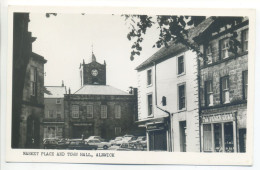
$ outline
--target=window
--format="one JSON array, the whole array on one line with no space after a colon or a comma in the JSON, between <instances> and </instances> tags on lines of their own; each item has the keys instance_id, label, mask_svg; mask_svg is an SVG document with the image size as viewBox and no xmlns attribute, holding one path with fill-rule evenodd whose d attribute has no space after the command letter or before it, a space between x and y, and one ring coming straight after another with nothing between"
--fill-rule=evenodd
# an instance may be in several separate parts
<instances>
[{"instance_id":1,"label":"window","mask_svg":"<svg viewBox=\"0 0 260 170\"><path fill-rule=\"evenodd\" d=\"M79 118L79 106L77 105L72 105L72 118Z\"/></svg>"},{"instance_id":2,"label":"window","mask_svg":"<svg viewBox=\"0 0 260 170\"><path fill-rule=\"evenodd\" d=\"M63 132L63 128L61 127L57 127L56 139L57 138L62 138L63 134L62 136Z\"/></svg>"},{"instance_id":3,"label":"window","mask_svg":"<svg viewBox=\"0 0 260 170\"><path fill-rule=\"evenodd\" d=\"M224 39L220 41L220 55L221 59L224 59L229 57L228 53L229 45L229 39Z\"/></svg>"},{"instance_id":4,"label":"window","mask_svg":"<svg viewBox=\"0 0 260 170\"><path fill-rule=\"evenodd\" d=\"M211 128L211 124L204 124L203 127L203 150L206 151L212 151L212 135Z\"/></svg>"},{"instance_id":5,"label":"window","mask_svg":"<svg viewBox=\"0 0 260 170\"><path fill-rule=\"evenodd\" d=\"M54 118L54 111L53 110L49 110L48 114L48 118Z\"/></svg>"},{"instance_id":6,"label":"window","mask_svg":"<svg viewBox=\"0 0 260 170\"><path fill-rule=\"evenodd\" d=\"M183 84L184 85L179 85L178 88L179 102L179 110L185 109L186 106L185 99L186 101L185 96L185 85Z\"/></svg>"},{"instance_id":7,"label":"window","mask_svg":"<svg viewBox=\"0 0 260 170\"><path fill-rule=\"evenodd\" d=\"M148 104L148 116L152 116L153 114L153 105L152 94L150 94L147 96Z\"/></svg>"},{"instance_id":8,"label":"window","mask_svg":"<svg viewBox=\"0 0 260 170\"><path fill-rule=\"evenodd\" d=\"M242 50L243 52L248 51L248 29L244 30L242 32L241 38L242 36Z\"/></svg>"},{"instance_id":9,"label":"window","mask_svg":"<svg viewBox=\"0 0 260 170\"><path fill-rule=\"evenodd\" d=\"M120 119L121 117L121 106L119 105L115 105L115 118Z\"/></svg>"},{"instance_id":10,"label":"window","mask_svg":"<svg viewBox=\"0 0 260 170\"><path fill-rule=\"evenodd\" d=\"M225 104L230 102L229 99L229 78L227 75L226 77L222 77L221 80L221 100L222 102L220 103Z\"/></svg>"},{"instance_id":11,"label":"window","mask_svg":"<svg viewBox=\"0 0 260 170\"><path fill-rule=\"evenodd\" d=\"M56 99L56 104L61 104L61 99Z\"/></svg>"},{"instance_id":12,"label":"window","mask_svg":"<svg viewBox=\"0 0 260 170\"><path fill-rule=\"evenodd\" d=\"M211 64L213 61L212 49L212 45L210 43L206 50L205 55L206 53L207 63L207 64Z\"/></svg>"},{"instance_id":13,"label":"window","mask_svg":"<svg viewBox=\"0 0 260 170\"><path fill-rule=\"evenodd\" d=\"M105 118L103 119L107 118L107 106L105 105L101 105L101 118Z\"/></svg>"},{"instance_id":14,"label":"window","mask_svg":"<svg viewBox=\"0 0 260 170\"><path fill-rule=\"evenodd\" d=\"M56 111L57 118L60 119L61 119L61 111Z\"/></svg>"},{"instance_id":15,"label":"window","mask_svg":"<svg viewBox=\"0 0 260 170\"><path fill-rule=\"evenodd\" d=\"M205 106L213 106L213 92L212 81L206 81L205 84Z\"/></svg>"},{"instance_id":16,"label":"window","mask_svg":"<svg viewBox=\"0 0 260 170\"><path fill-rule=\"evenodd\" d=\"M248 71L246 70L247 71L243 71L242 75L243 73L242 77L243 75L243 99L245 99L246 101L248 94Z\"/></svg>"},{"instance_id":17,"label":"window","mask_svg":"<svg viewBox=\"0 0 260 170\"><path fill-rule=\"evenodd\" d=\"M152 85L152 70L151 69L147 71L147 83L148 87L150 85Z\"/></svg>"},{"instance_id":18,"label":"window","mask_svg":"<svg viewBox=\"0 0 260 170\"><path fill-rule=\"evenodd\" d=\"M121 127L115 127L115 136L117 136L121 134Z\"/></svg>"},{"instance_id":19,"label":"window","mask_svg":"<svg viewBox=\"0 0 260 170\"><path fill-rule=\"evenodd\" d=\"M37 91L36 93L37 87L37 68L36 67L32 67L30 70L30 86L31 84L30 88L31 86L30 92L31 90L31 96L36 96Z\"/></svg>"},{"instance_id":20,"label":"window","mask_svg":"<svg viewBox=\"0 0 260 170\"><path fill-rule=\"evenodd\" d=\"M179 56L177 60L178 60L178 74L180 74L184 73L184 56Z\"/></svg>"},{"instance_id":21,"label":"window","mask_svg":"<svg viewBox=\"0 0 260 170\"><path fill-rule=\"evenodd\" d=\"M87 105L87 113L86 117L89 118L93 118L93 105Z\"/></svg>"}]
</instances>

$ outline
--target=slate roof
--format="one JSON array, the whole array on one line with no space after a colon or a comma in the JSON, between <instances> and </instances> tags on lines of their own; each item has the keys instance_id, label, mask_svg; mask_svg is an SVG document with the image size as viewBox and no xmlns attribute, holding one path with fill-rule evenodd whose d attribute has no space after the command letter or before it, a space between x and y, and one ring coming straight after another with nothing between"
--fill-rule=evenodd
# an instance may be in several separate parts
<instances>
[{"instance_id":1,"label":"slate roof","mask_svg":"<svg viewBox=\"0 0 260 170\"><path fill-rule=\"evenodd\" d=\"M158 62L156 61L164 60L168 58L173 57L177 55L182 52L186 51L188 48L184 45L180 43L177 43L172 41L172 42L169 43L169 47L163 47L146 60L138 66L137 65L136 70L140 70L144 68L153 64L153 62ZM207 29L214 21L214 20L211 16L203 21L197 26L193 28L189 29L188 36L188 40L192 43L194 43L193 38L199 35Z\"/></svg>"},{"instance_id":2,"label":"slate roof","mask_svg":"<svg viewBox=\"0 0 260 170\"><path fill-rule=\"evenodd\" d=\"M44 94L44 98L64 98L64 94L66 94L66 87L64 86L45 86L45 90L46 92Z\"/></svg>"},{"instance_id":3,"label":"slate roof","mask_svg":"<svg viewBox=\"0 0 260 170\"><path fill-rule=\"evenodd\" d=\"M114 87L107 85L85 85L83 86L79 89L79 90L74 93L75 94L79 94L96 95L132 95L128 93Z\"/></svg>"}]
</instances>

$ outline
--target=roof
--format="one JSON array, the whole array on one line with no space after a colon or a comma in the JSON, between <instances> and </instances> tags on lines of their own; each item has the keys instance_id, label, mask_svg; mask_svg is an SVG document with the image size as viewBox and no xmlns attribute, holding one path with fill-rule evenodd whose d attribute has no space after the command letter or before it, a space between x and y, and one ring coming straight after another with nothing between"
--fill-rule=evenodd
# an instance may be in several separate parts
<instances>
[{"instance_id":1,"label":"roof","mask_svg":"<svg viewBox=\"0 0 260 170\"><path fill-rule=\"evenodd\" d=\"M48 60L44 59L44 57L36 53L32 52L31 54L31 58L32 57L39 60L45 64L47 61Z\"/></svg>"},{"instance_id":2,"label":"roof","mask_svg":"<svg viewBox=\"0 0 260 170\"><path fill-rule=\"evenodd\" d=\"M79 90L74 93L75 94L79 94L96 95L132 95L128 93L114 87L107 85L85 85L83 86L79 89Z\"/></svg>"},{"instance_id":3,"label":"roof","mask_svg":"<svg viewBox=\"0 0 260 170\"><path fill-rule=\"evenodd\" d=\"M66 86L45 86L46 93L45 91L44 96L44 98L64 98L64 94L66 94Z\"/></svg>"},{"instance_id":4,"label":"roof","mask_svg":"<svg viewBox=\"0 0 260 170\"><path fill-rule=\"evenodd\" d=\"M158 61L166 59L170 57L173 57L184 51L188 50L188 47L180 43L177 43L172 41L172 42L169 43L169 47L163 47L146 60L138 66L137 65L136 70L140 70L150 65L154 62L158 62ZM188 40L192 43L194 43L193 38L197 36L202 32L205 31L213 22L214 20L211 16L203 21L197 26L193 28L189 29L188 34Z\"/></svg>"}]
</instances>

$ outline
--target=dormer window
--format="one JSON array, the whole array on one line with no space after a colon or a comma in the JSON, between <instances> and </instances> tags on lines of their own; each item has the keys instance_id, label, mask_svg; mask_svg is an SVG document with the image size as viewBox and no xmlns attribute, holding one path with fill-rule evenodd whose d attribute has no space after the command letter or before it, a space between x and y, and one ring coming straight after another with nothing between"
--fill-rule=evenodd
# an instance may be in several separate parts
<instances>
[{"instance_id":1,"label":"dormer window","mask_svg":"<svg viewBox=\"0 0 260 170\"><path fill-rule=\"evenodd\" d=\"M205 63L210 64L213 62L212 48L212 45L210 44L207 48L205 52L206 54L207 62Z\"/></svg>"},{"instance_id":2,"label":"dormer window","mask_svg":"<svg viewBox=\"0 0 260 170\"><path fill-rule=\"evenodd\" d=\"M221 59L225 59L229 57L228 51L229 49L229 39L222 39L220 42L220 55Z\"/></svg>"},{"instance_id":3,"label":"dormer window","mask_svg":"<svg viewBox=\"0 0 260 170\"><path fill-rule=\"evenodd\" d=\"M244 30L242 32L241 38L242 36L242 50L243 52L248 51L248 29Z\"/></svg>"}]
</instances>

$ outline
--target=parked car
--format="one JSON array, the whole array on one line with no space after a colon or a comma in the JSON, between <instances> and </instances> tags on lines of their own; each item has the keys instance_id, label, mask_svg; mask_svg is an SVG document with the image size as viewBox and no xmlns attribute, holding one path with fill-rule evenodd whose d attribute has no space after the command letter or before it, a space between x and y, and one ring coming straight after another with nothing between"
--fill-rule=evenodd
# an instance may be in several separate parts
<instances>
[{"instance_id":1,"label":"parked car","mask_svg":"<svg viewBox=\"0 0 260 170\"><path fill-rule=\"evenodd\" d=\"M116 150L121 151L144 151L146 150L143 146L142 144L138 143L122 143L118 149Z\"/></svg>"},{"instance_id":2,"label":"parked car","mask_svg":"<svg viewBox=\"0 0 260 170\"><path fill-rule=\"evenodd\" d=\"M139 136L139 138L138 136L136 140L133 140L129 142L136 143L140 143L146 148L147 147L147 143L146 136Z\"/></svg>"},{"instance_id":3,"label":"parked car","mask_svg":"<svg viewBox=\"0 0 260 170\"><path fill-rule=\"evenodd\" d=\"M97 139L101 141L101 142L105 142L105 139L104 139L99 136L91 136L87 138L88 140L93 139Z\"/></svg>"},{"instance_id":4,"label":"parked car","mask_svg":"<svg viewBox=\"0 0 260 170\"><path fill-rule=\"evenodd\" d=\"M100 148L107 149L112 145L108 142L102 142L98 139L86 139L85 141L90 145L97 145L99 149Z\"/></svg>"},{"instance_id":5,"label":"parked car","mask_svg":"<svg viewBox=\"0 0 260 170\"><path fill-rule=\"evenodd\" d=\"M122 140L124 138L121 136L116 137L114 140L110 140L110 142L111 146L116 145L118 145L118 142ZM119 143L119 145L120 145L120 144Z\"/></svg>"},{"instance_id":6,"label":"parked car","mask_svg":"<svg viewBox=\"0 0 260 170\"><path fill-rule=\"evenodd\" d=\"M45 149L56 149L58 143L58 139L54 138L45 138L43 141L44 150Z\"/></svg>"},{"instance_id":7,"label":"parked car","mask_svg":"<svg viewBox=\"0 0 260 170\"><path fill-rule=\"evenodd\" d=\"M70 140L69 142L68 149L73 150L97 150L98 146L96 145L90 145L85 141L81 139L77 139L79 140Z\"/></svg>"},{"instance_id":8,"label":"parked car","mask_svg":"<svg viewBox=\"0 0 260 170\"><path fill-rule=\"evenodd\" d=\"M70 144L70 140L69 139L65 139L63 138L59 140L57 144L57 147L55 148L60 149L67 149L69 144Z\"/></svg>"}]
</instances>

